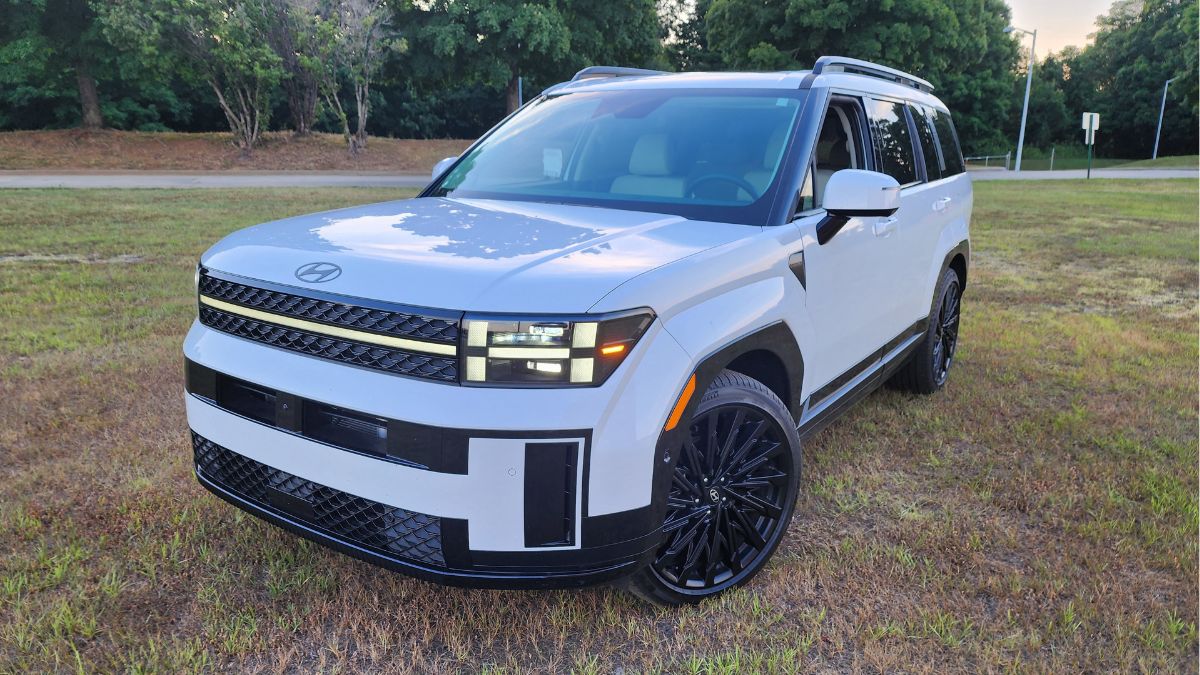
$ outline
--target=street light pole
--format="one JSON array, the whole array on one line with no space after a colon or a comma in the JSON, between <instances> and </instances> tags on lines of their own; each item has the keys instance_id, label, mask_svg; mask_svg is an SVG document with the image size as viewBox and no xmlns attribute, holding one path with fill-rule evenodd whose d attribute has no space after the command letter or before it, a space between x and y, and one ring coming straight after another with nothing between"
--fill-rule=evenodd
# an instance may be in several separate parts
<instances>
[{"instance_id":1,"label":"street light pole","mask_svg":"<svg viewBox=\"0 0 1200 675\"><path fill-rule=\"evenodd\" d=\"M1164 84L1164 86L1160 108L1160 113L1157 127L1153 152L1152 159L1157 159L1162 126L1164 116L1167 93L1169 85L1175 78L1169 78Z\"/></svg>"},{"instance_id":2,"label":"street light pole","mask_svg":"<svg viewBox=\"0 0 1200 675\"><path fill-rule=\"evenodd\" d=\"M1019 32L1031 35L1032 39L1029 55L1029 61L1027 69L1027 78L1024 101L1022 112L1015 169L1018 173L1021 169L1023 149L1030 96L1032 77L1035 65L1035 57L1037 30L1030 31L1010 26L1005 29L1005 33Z\"/></svg>"}]
</instances>

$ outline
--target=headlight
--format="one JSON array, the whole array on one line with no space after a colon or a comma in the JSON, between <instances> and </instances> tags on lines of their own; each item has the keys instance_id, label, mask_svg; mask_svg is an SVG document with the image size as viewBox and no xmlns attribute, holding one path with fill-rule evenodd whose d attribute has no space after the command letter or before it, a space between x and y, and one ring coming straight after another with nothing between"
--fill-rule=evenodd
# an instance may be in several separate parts
<instances>
[{"instance_id":1,"label":"headlight","mask_svg":"<svg viewBox=\"0 0 1200 675\"><path fill-rule=\"evenodd\" d=\"M479 386L596 386L602 384L620 364L652 322L655 315L648 308L613 314L533 317L525 316L467 314L464 320L466 340L463 384Z\"/></svg>"}]
</instances>

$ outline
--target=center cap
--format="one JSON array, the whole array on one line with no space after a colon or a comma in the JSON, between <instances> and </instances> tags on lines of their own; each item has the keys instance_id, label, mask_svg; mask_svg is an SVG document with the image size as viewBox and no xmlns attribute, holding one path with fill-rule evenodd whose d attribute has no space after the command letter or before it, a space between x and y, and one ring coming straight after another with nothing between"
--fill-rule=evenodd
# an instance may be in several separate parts
<instances>
[{"instance_id":1,"label":"center cap","mask_svg":"<svg viewBox=\"0 0 1200 675\"><path fill-rule=\"evenodd\" d=\"M719 501L720 497L719 491L715 488L710 488L708 495L711 501L715 503Z\"/></svg>"}]
</instances>

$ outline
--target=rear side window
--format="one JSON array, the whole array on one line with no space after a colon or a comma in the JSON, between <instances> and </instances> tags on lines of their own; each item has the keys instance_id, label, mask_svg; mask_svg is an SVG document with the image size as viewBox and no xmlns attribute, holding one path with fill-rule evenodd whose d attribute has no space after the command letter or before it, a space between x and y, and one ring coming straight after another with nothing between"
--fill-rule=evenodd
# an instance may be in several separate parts
<instances>
[{"instance_id":1,"label":"rear side window","mask_svg":"<svg viewBox=\"0 0 1200 675\"><path fill-rule=\"evenodd\" d=\"M932 110L931 115L933 116L934 124L944 163L943 177L960 174L965 170L963 160L956 133L949 113L938 110Z\"/></svg>"},{"instance_id":2,"label":"rear side window","mask_svg":"<svg viewBox=\"0 0 1200 675\"><path fill-rule=\"evenodd\" d=\"M927 181L936 181L943 176L937 140L933 130L932 123L928 111L920 107L910 105L909 110L912 116L917 132L917 137L926 170Z\"/></svg>"},{"instance_id":3,"label":"rear side window","mask_svg":"<svg viewBox=\"0 0 1200 675\"><path fill-rule=\"evenodd\" d=\"M887 101L871 100L867 99L866 103L869 120L881 163L880 170L896 179L901 186L917 182L918 178L913 144L903 104Z\"/></svg>"}]
</instances>

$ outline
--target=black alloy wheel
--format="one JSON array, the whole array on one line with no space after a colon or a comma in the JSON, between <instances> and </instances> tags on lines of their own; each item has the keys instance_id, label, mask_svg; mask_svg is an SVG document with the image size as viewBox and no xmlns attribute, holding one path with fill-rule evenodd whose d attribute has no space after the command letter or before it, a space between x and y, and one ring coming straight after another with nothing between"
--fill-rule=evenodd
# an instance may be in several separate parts
<instances>
[{"instance_id":1,"label":"black alloy wheel","mask_svg":"<svg viewBox=\"0 0 1200 675\"><path fill-rule=\"evenodd\" d=\"M766 386L742 374L724 371L713 381L697 409L675 466L667 501L661 543L650 564L630 581L631 590L650 601L669 604L696 602L748 581L763 567L779 543L793 512L799 482L800 456L798 436L786 407Z\"/></svg>"},{"instance_id":2,"label":"black alloy wheel","mask_svg":"<svg viewBox=\"0 0 1200 675\"><path fill-rule=\"evenodd\" d=\"M933 347L933 364L936 383L939 387L944 384L948 376L957 345L960 315L961 293L956 276L947 286L943 296L935 330L935 337L936 341Z\"/></svg>"},{"instance_id":3,"label":"black alloy wheel","mask_svg":"<svg viewBox=\"0 0 1200 675\"><path fill-rule=\"evenodd\" d=\"M962 306L962 284L957 272L952 268L943 271L931 302L928 324L921 340L915 346L905 362L888 382L889 386L914 393L928 395L940 390L947 382L954 360L959 342L959 329Z\"/></svg>"}]
</instances>

